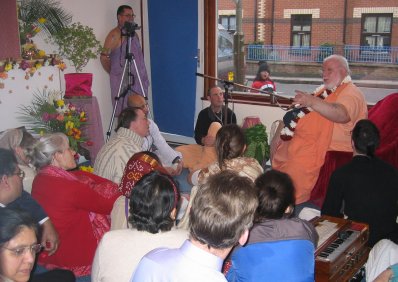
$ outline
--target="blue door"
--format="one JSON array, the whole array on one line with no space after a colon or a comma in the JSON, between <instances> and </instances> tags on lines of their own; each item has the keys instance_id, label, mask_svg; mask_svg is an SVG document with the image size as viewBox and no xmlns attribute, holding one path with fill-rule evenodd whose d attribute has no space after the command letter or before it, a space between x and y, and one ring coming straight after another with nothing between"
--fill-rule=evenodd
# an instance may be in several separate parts
<instances>
[{"instance_id":1,"label":"blue door","mask_svg":"<svg viewBox=\"0 0 398 282\"><path fill-rule=\"evenodd\" d=\"M167 1L161 0L148 0L149 33L151 62L151 71L152 101L155 120L161 131L169 133L192 137L194 120L195 106L196 78L195 74L197 66L197 61L195 57L197 53L198 23L198 2L193 0L171 0Z\"/></svg>"}]
</instances>

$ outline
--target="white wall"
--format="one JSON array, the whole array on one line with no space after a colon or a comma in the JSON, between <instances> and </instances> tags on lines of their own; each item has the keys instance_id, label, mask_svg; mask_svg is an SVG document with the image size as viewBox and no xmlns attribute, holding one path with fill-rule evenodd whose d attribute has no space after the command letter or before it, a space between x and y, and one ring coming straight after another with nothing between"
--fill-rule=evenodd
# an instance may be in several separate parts
<instances>
[{"instance_id":1,"label":"white wall","mask_svg":"<svg viewBox=\"0 0 398 282\"><path fill-rule=\"evenodd\" d=\"M8 128L20 126L22 124L17 119L17 115L18 108L21 104L28 105L34 92L42 89L46 86L50 89L64 90L64 84L63 73L69 73L74 71L73 67L69 66L62 74L56 67L45 67L28 80L25 79L25 72L21 70L14 70L9 72L9 78L0 83L3 83L4 87L0 89L0 131ZM149 74L150 72L150 60L146 10L147 4L147 0L143 0L143 8L144 14L140 15L141 10L140 6L140 1L126 1L116 0L112 1L104 0L88 0L84 1L78 0L61 0L63 7L73 15L73 22L78 21L93 28L95 33L100 41L104 42L106 36L110 30L116 26L116 10L118 6L125 4L131 5L134 11L137 16L135 21L140 24L142 15L143 23L141 42L143 41L145 58ZM107 132L113 108L111 103L110 94L109 76L103 69L98 58L89 62L84 71L93 73L93 95L98 99L102 121L104 134ZM241 124L244 117L249 116L257 115L266 126L269 132L273 120L283 117L283 111L276 108L239 104L235 104L234 109L238 119L238 123ZM198 1L199 14L198 21L199 30L198 34L198 47L201 51L200 66L197 71L203 73L203 32L203 1ZM203 78L198 78L197 83L196 116L201 109L208 106L207 101L201 101L203 90ZM52 46L45 43L43 39L39 38L33 38L39 48L44 50L48 53L52 53L57 50ZM170 140L188 143L194 142L194 139L180 136L166 135ZM151 88L148 94L151 102ZM52 75L52 81L48 80Z\"/></svg>"}]
</instances>

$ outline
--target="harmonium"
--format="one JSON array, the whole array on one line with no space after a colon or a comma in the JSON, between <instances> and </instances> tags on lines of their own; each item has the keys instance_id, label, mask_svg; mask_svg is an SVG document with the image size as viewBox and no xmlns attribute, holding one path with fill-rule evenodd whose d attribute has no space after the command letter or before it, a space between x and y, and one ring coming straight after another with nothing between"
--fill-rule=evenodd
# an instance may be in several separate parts
<instances>
[{"instance_id":1,"label":"harmonium","mask_svg":"<svg viewBox=\"0 0 398 282\"><path fill-rule=\"evenodd\" d=\"M319 235L318 247L315 252L315 281L348 281L354 276L367 260L370 248L366 247L369 235L369 229L367 224L355 222L341 218L337 218L324 215L311 220L314 225Z\"/></svg>"}]
</instances>

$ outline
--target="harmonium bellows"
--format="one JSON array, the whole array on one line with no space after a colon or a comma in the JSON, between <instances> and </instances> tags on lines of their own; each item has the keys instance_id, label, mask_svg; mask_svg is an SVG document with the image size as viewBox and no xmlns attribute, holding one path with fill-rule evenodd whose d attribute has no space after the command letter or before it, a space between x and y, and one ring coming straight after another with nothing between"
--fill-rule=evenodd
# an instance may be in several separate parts
<instances>
[{"instance_id":1,"label":"harmonium bellows","mask_svg":"<svg viewBox=\"0 0 398 282\"><path fill-rule=\"evenodd\" d=\"M325 281L349 281L365 263L368 257L369 249L366 245L369 237L369 229L367 224L355 222L349 220L327 216L323 216L315 218L311 221L314 225L319 235L318 246L315 253L315 280L320 282Z\"/></svg>"}]
</instances>

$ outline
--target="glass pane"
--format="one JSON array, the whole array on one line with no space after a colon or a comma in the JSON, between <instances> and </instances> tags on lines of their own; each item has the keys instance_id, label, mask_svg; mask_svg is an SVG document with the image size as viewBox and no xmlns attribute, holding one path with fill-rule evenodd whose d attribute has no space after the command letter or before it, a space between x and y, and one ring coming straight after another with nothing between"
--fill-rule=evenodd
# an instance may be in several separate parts
<instances>
[{"instance_id":1,"label":"glass pane","mask_svg":"<svg viewBox=\"0 0 398 282\"><path fill-rule=\"evenodd\" d=\"M309 47L310 45L310 34L303 34L302 37L302 47Z\"/></svg>"},{"instance_id":2,"label":"glass pane","mask_svg":"<svg viewBox=\"0 0 398 282\"><path fill-rule=\"evenodd\" d=\"M224 16L220 17L221 19L221 25L226 29L228 29L228 18Z\"/></svg>"},{"instance_id":3,"label":"glass pane","mask_svg":"<svg viewBox=\"0 0 398 282\"><path fill-rule=\"evenodd\" d=\"M292 31L301 31L301 26L298 26L296 25L292 27Z\"/></svg>"},{"instance_id":4,"label":"glass pane","mask_svg":"<svg viewBox=\"0 0 398 282\"><path fill-rule=\"evenodd\" d=\"M236 30L236 18L235 16L231 16L229 19L229 30Z\"/></svg>"},{"instance_id":5,"label":"glass pane","mask_svg":"<svg viewBox=\"0 0 398 282\"><path fill-rule=\"evenodd\" d=\"M375 47L376 42L375 41L375 37L371 36L367 36L366 38L365 36L365 44L366 46Z\"/></svg>"},{"instance_id":6,"label":"glass pane","mask_svg":"<svg viewBox=\"0 0 398 282\"><path fill-rule=\"evenodd\" d=\"M294 34L293 37L293 41L292 46L295 47L300 47L300 39L302 37L298 34Z\"/></svg>"},{"instance_id":7,"label":"glass pane","mask_svg":"<svg viewBox=\"0 0 398 282\"><path fill-rule=\"evenodd\" d=\"M379 17L378 19L378 23L377 32L380 33L390 33L391 31L391 17Z\"/></svg>"},{"instance_id":8,"label":"glass pane","mask_svg":"<svg viewBox=\"0 0 398 282\"><path fill-rule=\"evenodd\" d=\"M305 31L309 32L310 30L311 32L311 26L303 26L302 30Z\"/></svg>"},{"instance_id":9,"label":"glass pane","mask_svg":"<svg viewBox=\"0 0 398 282\"><path fill-rule=\"evenodd\" d=\"M375 32L376 30L376 17L366 17L365 19L363 32Z\"/></svg>"}]
</instances>

